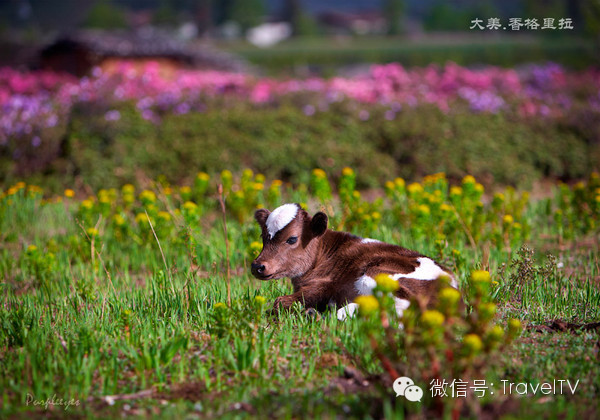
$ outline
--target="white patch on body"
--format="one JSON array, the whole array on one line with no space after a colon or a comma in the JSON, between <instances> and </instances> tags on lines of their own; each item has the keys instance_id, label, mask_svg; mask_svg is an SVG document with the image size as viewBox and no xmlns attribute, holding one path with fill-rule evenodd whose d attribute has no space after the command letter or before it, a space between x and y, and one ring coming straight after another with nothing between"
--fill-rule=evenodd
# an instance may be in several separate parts
<instances>
[{"instance_id":1,"label":"white patch on body","mask_svg":"<svg viewBox=\"0 0 600 420\"><path fill-rule=\"evenodd\" d=\"M337 310L337 319L341 321L344 321L345 319L354 317L355 314L358 308L358 304L354 303L349 303L349 304Z\"/></svg>"},{"instance_id":2,"label":"white patch on body","mask_svg":"<svg viewBox=\"0 0 600 420\"><path fill-rule=\"evenodd\" d=\"M276 233L287 226L297 215L299 208L297 204L285 204L272 211L269 215L266 221L267 229L271 240L275 235Z\"/></svg>"},{"instance_id":3,"label":"white patch on body","mask_svg":"<svg viewBox=\"0 0 600 420\"><path fill-rule=\"evenodd\" d=\"M375 239L369 238L363 238L361 241L361 243L365 244L372 243L381 243L381 241Z\"/></svg>"},{"instance_id":4,"label":"white patch on body","mask_svg":"<svg viewBox=\"0 0 600 420\"><path fill-rule=\"evenodd\" d=\"M401 273L398 273L391 276L395 281L401 278L410 278L412 279L430 281L435 280L441 276L446 276L450 278L452 287L456 288L459 286L453 276L443 270L432 260L426 257L416 258L420 265L413 272L405 274Z\"/></svg>"},{"instance_id":5,"label":"white patch on body","mask_svg":"<svg viewBox=\"0 0 600 420\"><path fill-rule=\"evenodd\" d=\"M366 275L363 275L355 281L355 287L359 295L371 295L373 290L376 286L376 282L373 278Z\"/></svg>"}]
</instances>

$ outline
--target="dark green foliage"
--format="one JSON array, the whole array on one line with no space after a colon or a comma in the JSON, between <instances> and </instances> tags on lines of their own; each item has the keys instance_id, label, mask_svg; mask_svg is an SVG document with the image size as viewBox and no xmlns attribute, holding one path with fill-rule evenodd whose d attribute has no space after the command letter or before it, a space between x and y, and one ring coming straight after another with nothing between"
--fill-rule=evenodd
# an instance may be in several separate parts
<instances>
[{"instance_id":1,"label":"dark green foliage","mask_svg":"<svg viewBox=\"0 0 600 420\"><path fill-rule=\"evenodd\" d=\"M293 39L268 49L261 49L243 44L236 44L225 48L242 56L272 74L289 73L304 66L310 66L310 70L333 76L341 67L369 63L385 63L398 62L408 67L415 66L426 66L432 63L444 64L449 61L465 66L479 65L483 64L510 67L534 62L541 63L552 61L571 68L582 69L598 64L598 56L592 41L573 36L549 39L541 38L525 42L519 39L495 40L484 39L465 42L445 43L419 42L407 41L400 38L363 37L354 39L350 44L320 38L316 39ZM462 29L468 30L471 21L467 18L462 24Z\"/></svg>"},{"instance_id":2,"label":"dark green foliage","mask_svg":"<svg viewBox=\"0 0 600 420\"><path fill-rule=\"evenodd\" d=\"M525 185L542 176L570 179L580 177L591 171L599 154L598 145L584 139L576 126L559 123L537 122L491 114L474 114L460 110L444 113L433 107L405 108L391 121L384 119L383 110L373 109L367 122L357 118L359 109L349 103L337 105L336 111L317 112L314 116L306 116L296 106L264 107L237 105L223 109L184 115L165 115L159 125L144 120L134 108L121 108L121 121L114 123L105 122L102 113L76 109L62 145L60 137L56 139L55 154L43 166L22 160L12 165L4 165L0 178L8 182L24 178L61 191L62 187L82 182L96 189L120 186L135 179L139 182L164 175L169 182L179 182L201 170L215 175L225 168L238 172L247 167L273 178L307 183L311 168L319 167L338 175L346 165L357 170L359 187L373 187L398 175L410 180L433 172L444 171L452 180L471 174L488 184L494 182ZM45 173L56 177L41 179Z\"/></svg>"},{"instance_id":3,"label":"dark green foliage","mask_svg":"<svg viewBox=\"0 0 600 420\"><path fill-rule=\"evenodd\" d=\"M125 13L120 7L107 0L101 0L96 2L90 11L85 22L85 27L100 29L114 29L125 28L127 25Z\"/></svg>"}]
</instances>

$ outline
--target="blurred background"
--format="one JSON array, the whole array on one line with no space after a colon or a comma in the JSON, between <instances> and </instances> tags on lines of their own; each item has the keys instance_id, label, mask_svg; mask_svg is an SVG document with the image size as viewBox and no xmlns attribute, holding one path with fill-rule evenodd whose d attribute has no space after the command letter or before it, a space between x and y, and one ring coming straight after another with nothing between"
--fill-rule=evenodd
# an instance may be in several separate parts
<instances>
[{"instance_id":1,"label":"blurred background","mask_svg":"<svg viewBox=\"0 0 600 420\"><path fill-rule=\"evenodd\" d=\"M33 68L59 65L48 63L57 55L56 42L67 38L82 47L102 55L146 55L167 56L177 50L211 46L238 55L270 75L283 73L332 75L342 66L376 62L401 62L405 65L423 65L450 60L462 65L489 64L509 66L525 62L549 60L573 67L581 68L598 62L597 49L600 26L600 5L594 0L453 0L166 0L97 0L84 2L72 0L1 0L0 5L0 64ZM538 28L508 26L512 18L537 20ZM86 67L72 63L62 63L67 70L81 74ZM148 44L157 39L168 45L150 51ZM545 17L553 19L553 29L542 29ZM46 60L42 50L53 46L54 55ZM501 26L489 29L490 19L498 19ZM570 19L572 24L560 25L560 19ZM474 27L475 18L482 22Z\"/></svg>"},{"instance_id":2,"label":"blurred background","mask_svg":"<svg viewBox=\"0 0 600 420\"><path fill-rule=\"evenodd\" d=\"M0 119L0 182L4 185L26 179L58 191L66 185L79 189L117 187L129 182L146 183L159 177L170 183L190 183L197 171L215 174L227 169L239 174L245 167L283 181L307 182L310 169L321 168L337 177L345 165L357 169L359 187L376 187L396 176L412 179L441 170L454 180L472 173L486 184L530 185L544 179L576 181L598 167L600 159L600 74L600 2L579 0L137 0L1 0L0 5L0 104L4 111Z\"/></svg>"}]
</instances>

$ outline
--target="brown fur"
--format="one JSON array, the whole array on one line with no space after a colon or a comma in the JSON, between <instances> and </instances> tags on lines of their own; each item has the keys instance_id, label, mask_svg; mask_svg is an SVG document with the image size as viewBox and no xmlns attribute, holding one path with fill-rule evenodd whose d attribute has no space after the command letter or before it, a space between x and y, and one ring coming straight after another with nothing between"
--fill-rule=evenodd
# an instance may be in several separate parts
<instances>
[{"instance_id":1,"label":"brown fur","mask_svg":"<svg viewBox=\"0 0 600 420\"><path fill-rule=\"evenodd\" d=\"M354 300L358 295L355 285L356 280L363 275L373 277L381 273L394 274L399 273L406 274L415 271L419 264L417 258L424 256L414 251L398 246L381 242L361 243L361 238L345 232L333 231L327 228L327 216L320 212L311 217L307 212L299 208L297 215L289 224L270 238L265 225L270 212L264 209L258 210L254 216L262 229L263 249L252 265L255 277L265 280L287 277L291 278L294 290L293 294L276 298L274 309L287 308L297 302L303 303L306 307L324 311L330 303L341 307ZM408 299L416 295L430 298L436 294L440 282L405 278L399 278L400 287L397 297ZM294 244L285 243L292 236L298 237L298 241ZM257 271L264 267L263 272Z\"/></svg>"}]
</instances>

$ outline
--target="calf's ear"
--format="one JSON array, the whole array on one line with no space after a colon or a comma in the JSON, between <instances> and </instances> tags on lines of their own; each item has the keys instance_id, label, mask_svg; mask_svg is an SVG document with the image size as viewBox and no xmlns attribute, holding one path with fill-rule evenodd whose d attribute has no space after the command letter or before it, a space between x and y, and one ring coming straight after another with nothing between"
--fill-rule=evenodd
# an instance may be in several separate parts
<instances>
[{"instance_id":1,"label":"calf's ear","mask_svg":"<svg viewBox=\"0 0 600 420\"><path fill-rule=\"evenodd\" d=\"M328 223L328 218L326 214L322 212L318 212L313 216L311 220L310 225L311 232L315 237L320 236L326 231Z\"/></svg>"},{"instance_id":2,"label":"calf's ear","mask_svg":"<svg viewBox=\"0 0 600 420\"><path fill-rule=\"evenodd\" d=\"M254 216L259 225L263 228L265 227L266 223L266 221L270 213L268 210L264 209L260 209L256 211Z\"/></svg>"}]
</instances>

